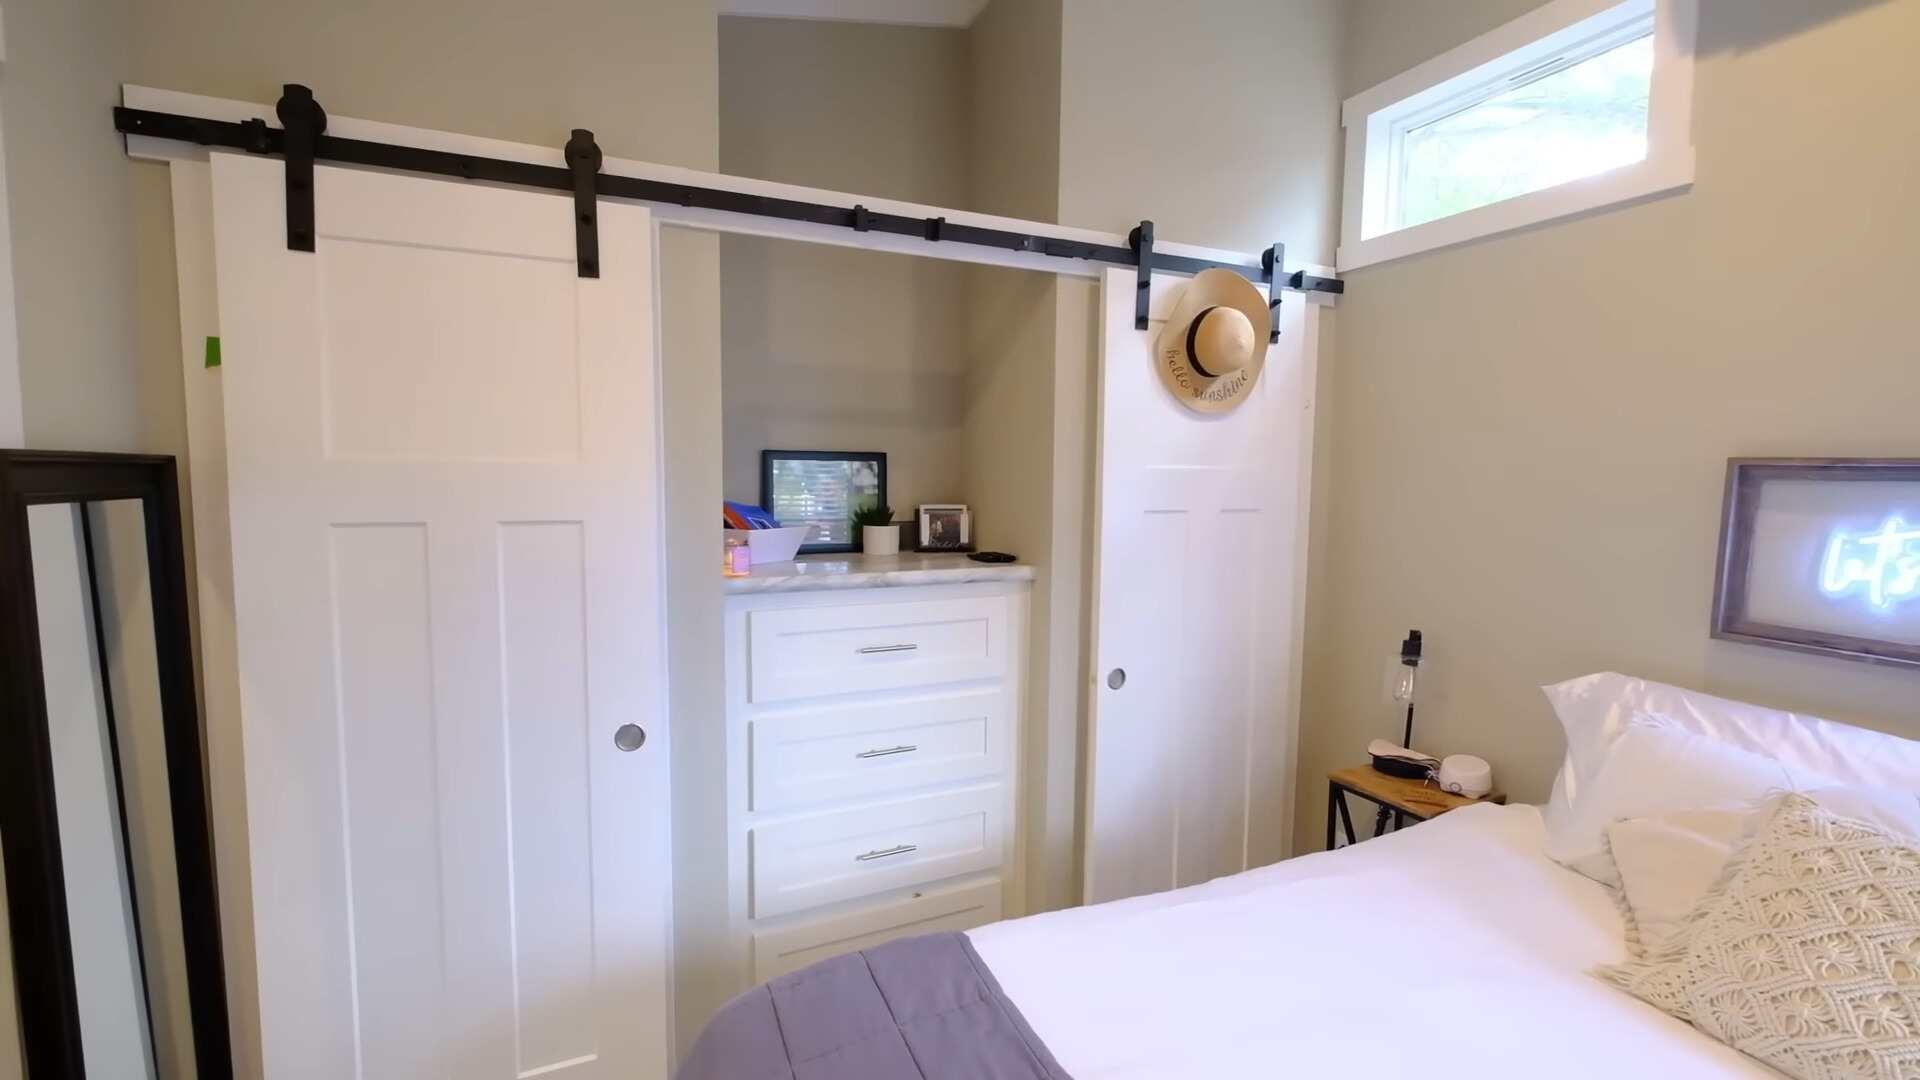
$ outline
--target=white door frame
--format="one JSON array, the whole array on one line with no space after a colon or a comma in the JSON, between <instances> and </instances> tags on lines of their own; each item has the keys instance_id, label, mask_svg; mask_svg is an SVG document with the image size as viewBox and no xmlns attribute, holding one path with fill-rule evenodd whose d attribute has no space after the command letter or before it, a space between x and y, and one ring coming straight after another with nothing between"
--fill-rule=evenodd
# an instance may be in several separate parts
<instances>
[{"instance_id":1,"label":"white door frame","mask_svg":"<svg viewBox=\"0 0 1920 1080\"><path fill-rule=\"evenodd\" d=\"M219 379L202 378L206 339L220 333L212 239L212 202L209 148L172 140L130 135L126 141L130 158L170 163L180 313L197 578L195 583L218 878L236 1077L253 1080L262 1073L250 875L243 855L249 847L234 619L223 400ZM668 226L1040 271L1098 281L1109 264L652 202L656 231ZM944 217L952 224L1051 235L1094 245L1127 247L1126 236L611 157L602 165L605 172L806 202L865 206L877 213L923 218ZM330 135L561 167L564 154L555 148L340 116L328 116ZM128 107L236 122L275 115L273 106L127 84L122 99ZM1241 265L1258 265L1261 255L1158 241L1155 250L1167 255ZM1288 297L1311 307L1306 324L1317 340L1319 309L1335 305L1333 295L1315 292ZM1289 261L1284 271L1332 277L1332 267ZM1031 819L1021 825L1024 834L1045 824ZM1302 471L1311 472L1310 445ZM1089 648L1084 663L1096 662Z\"/></svg>"}]
</instances>

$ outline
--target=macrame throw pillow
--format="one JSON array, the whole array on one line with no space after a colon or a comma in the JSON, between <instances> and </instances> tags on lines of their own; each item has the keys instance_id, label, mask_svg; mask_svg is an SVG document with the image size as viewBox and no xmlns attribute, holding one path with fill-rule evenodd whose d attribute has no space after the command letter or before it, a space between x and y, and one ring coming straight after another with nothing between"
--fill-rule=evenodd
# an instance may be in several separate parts
<instances>
[{"instance_id":1,"label":"macrame throw pillow","mask_svg":"<svg viewBox=\"0 0 1920 1080\"><path fill-rule=\"evenodd\" d=\"M1786 795L1767 811L1767 822L1730 859L1720 879L1670 942L1635 962L1596 971L1599 978L1691 1023L1700 1030L1800 1080L1920 1080L1920 849L1914 841L1832 813L1800 795Z\"/></svg>"}]
</instances>

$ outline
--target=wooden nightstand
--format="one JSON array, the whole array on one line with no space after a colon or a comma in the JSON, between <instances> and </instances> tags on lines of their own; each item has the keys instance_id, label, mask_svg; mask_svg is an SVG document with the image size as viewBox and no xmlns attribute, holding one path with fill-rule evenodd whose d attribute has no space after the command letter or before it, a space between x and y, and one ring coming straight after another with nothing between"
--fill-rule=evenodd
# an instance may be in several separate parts
<instances>
[{"instance_id":1,"label":"wooden nightstand","mask_svg":"<svg viewBox=\"0 0 1920 1080\"><path fill-rule=\"evenodd\" d=\"M1347 845L1356 844L1357 838L1344 794L1350 793L1379 806L1373 836L1382 835L1390 819L1398 830L1409 820L1425 821L1451 810L1481 802L1504 804L1507 796L1497 790L1477 800L1443 792L1431 782L1396 778L1377 771L1368 764L1329 773L1328 779L1327 850L1336 848L1336 814Z\"/></svg>"}]
</instances>

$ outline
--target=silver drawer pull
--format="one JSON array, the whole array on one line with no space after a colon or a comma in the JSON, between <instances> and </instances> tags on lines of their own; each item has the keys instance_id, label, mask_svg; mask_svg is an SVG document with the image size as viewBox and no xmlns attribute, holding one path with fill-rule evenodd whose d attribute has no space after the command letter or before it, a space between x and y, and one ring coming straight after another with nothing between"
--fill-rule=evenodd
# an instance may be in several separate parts
<instances>
[{"instance_id":1,"label":"silver drawer pull","mask_svg":"<svg viewBox=\"0 0 1920 1080\"><path fill-rule=\"evenodd\" d=\"M917 751L917 745L901 745L885 749L875 749L857 753L855 758L862 759L871 759L910 753Z\"/></svg>"},{"instance_id":2,"label":"silver drawer pull","mask_svg":"<svg viewBox=\"0 0 1920 1080\"><path fill-rule=\"evenodd\" d=\"M908 643L883 646L872 646L859 648L857 652L864 655L907 652L914 651L918 648L917 644Z\"/></svg>"},{"instance_id":3,"label":"silver drawer pull","mask_svg":"<svg viewBox=\"0 0 1920 1080\"><path fill-rule=\"evenodd\" d=\"M909 844L904 844L889 849L870 851L856 857L856 861L865 862L877 860L913 852L917 850L917 845Z\"/></svg>"}]
</instances>

